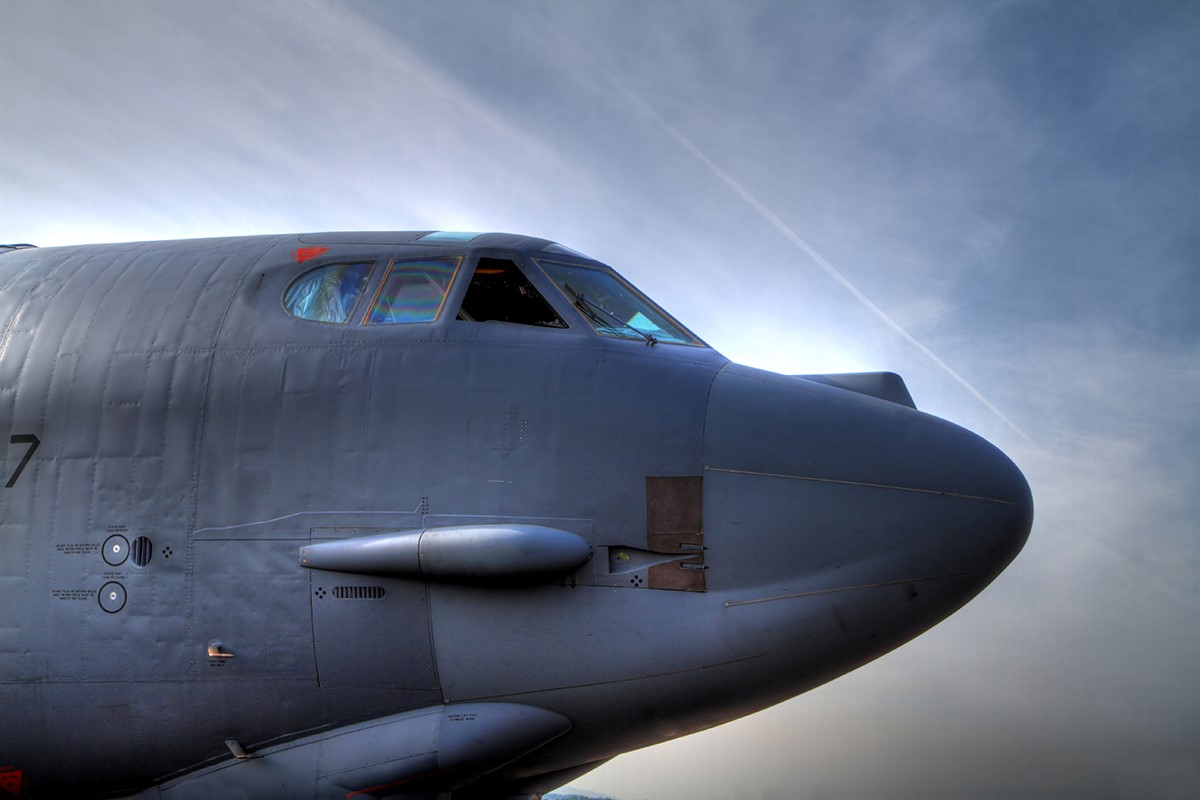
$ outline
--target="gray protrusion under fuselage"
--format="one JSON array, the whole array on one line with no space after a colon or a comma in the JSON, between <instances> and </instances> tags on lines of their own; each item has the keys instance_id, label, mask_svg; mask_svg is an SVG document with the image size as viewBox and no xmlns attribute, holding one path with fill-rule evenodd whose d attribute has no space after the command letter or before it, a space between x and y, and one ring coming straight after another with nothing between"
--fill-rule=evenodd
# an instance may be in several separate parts
<instances>
[{"instance_id":1,"label":"gray protrusion under fuselage","mask_svg":"<svg viewBox=\"0 0 1200 800\"><path fill-rule=\"evenodd\" d=\"M899 377L788 377L730 364L602 265L545 240L504 234L465 235L417 233L339 233L0 250L0 709L0 796L60 798L142 793L139 797L518 797L549 790L622 752L719 724L801 693L895 648L959 608L997 575L1023 546L1033 517L1029 488L1014 464L980 437L915 409Z\"/></svg>"}]
</instances>

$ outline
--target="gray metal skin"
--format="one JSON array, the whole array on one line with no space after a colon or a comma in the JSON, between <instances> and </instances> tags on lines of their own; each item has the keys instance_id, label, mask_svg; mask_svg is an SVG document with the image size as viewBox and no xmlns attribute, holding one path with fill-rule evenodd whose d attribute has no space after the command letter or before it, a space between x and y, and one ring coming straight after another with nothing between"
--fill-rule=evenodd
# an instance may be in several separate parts
<instances>
[{"instance_id":1,"label":"gray metal skin","mask_svg":"<svg viewBox=\"0 0 1200 800\"><path fill-rule=\"evenodd\" d=\"M0 518L0 784L19 797L139 797L529 797L560 785L620 753L720 724L790 698L884 654L951 614L987 585L1023 547L1032 521L1031 493L1021 473L999 450L962 428L903 405L828 384L737 366L709 348L601 337L535 265L534 257L595 265L587 259L548 254L545 239L489 233L464 244L417 242L421 232L311 234L0 251L0 469ZM493 524L539 526L583 537L594 556L572 573L514 582L352 574L307 569L297 557L305 545L394 532ZM293 319L280 304L294 277L320 263L365 259L378 262L367 297L393 257L463 255L464 259L437 322L399 325L324 324ZM612 568L647 544L647 478L701 477L704 592L648 588L648 569ZM568 324L566 329L454 319L477 257L513 260ZM149 541L151 560L140 567L127 554L140 536ZM334 600L341 593L387 590L382 600ZM329 251L298 264L300 247Z\"/></svg>"}]
</instances>

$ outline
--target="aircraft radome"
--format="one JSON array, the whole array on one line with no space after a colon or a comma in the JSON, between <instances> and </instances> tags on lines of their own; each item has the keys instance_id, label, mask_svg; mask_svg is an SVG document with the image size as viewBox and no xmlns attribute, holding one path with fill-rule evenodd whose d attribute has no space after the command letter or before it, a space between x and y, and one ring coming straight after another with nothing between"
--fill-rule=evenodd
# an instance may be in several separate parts
<instances>
[{"instance_id":1,"label":"aircraft radome","mask_svg":"<svg viewBox=\"0 0 1200 800\"><path fill-rule=\"evenodd\" d=\"M952 613L987 585L1025 544L1033 516L1029 487L1016 466L982 438L916 409L901 378L891 374L784 376L729 363L608 267L551 241L515 235L415 232L311 234L48 248L0 247L0 798L527 798L560 786L620 753L740 718L828 681L900 645Z\"/></svg>"}]
</instances>

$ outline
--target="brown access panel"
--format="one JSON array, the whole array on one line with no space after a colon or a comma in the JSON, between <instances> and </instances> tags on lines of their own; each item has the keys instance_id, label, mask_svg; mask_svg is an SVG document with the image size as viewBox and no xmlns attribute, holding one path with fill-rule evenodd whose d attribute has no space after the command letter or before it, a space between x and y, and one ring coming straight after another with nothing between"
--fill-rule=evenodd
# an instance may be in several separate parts
<instances>
[{"instance_id":1,"label":"brown access panel","mask_svg":"<svg viewBox=\"0 0 1200 800\"><path fill-rule=\"evenodd\" d=\"M673 476L669 477L646 477L647 549L651 552L682 555L679 560L651 567L648 572L648 588L684 591L706 592L706 585L702 520L702 476Z\"/></svg>"}]
</instances>

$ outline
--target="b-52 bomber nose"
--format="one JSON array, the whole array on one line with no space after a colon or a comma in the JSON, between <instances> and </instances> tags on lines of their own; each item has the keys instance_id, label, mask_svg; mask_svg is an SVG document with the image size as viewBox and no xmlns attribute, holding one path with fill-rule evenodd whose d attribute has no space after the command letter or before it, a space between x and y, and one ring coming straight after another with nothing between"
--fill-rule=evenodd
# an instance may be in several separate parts
<instances>
[{"instance_id":1,"label":"b-52 bomber nose","mask_svg":"<svg viewBox=\"0 0 1200 800\"><path fill-rule=\"evenodd\" d=\"M742 622L774 631L793 629L798 641L842 662L843 671L886 652L949 615L985 587L1020 552L1032 524L1032 500L1027 482L1013 462L985 440L952 424L903 405L809 381L730 365L717 376L710 396L705 431L705 532L710 551L709 589L726 595L725 607L744 614ZM828 623L827 637L813 633L822 618ZM813 656L798 649L794 655L807 662Z\"/></svg>"},{"instance_id":2,"label":"b-52 bomber nose","mask_svg":"<svg viewBox=\"0 0 1200 800\"><path fill-rule=\"evenodd\" d=\"M22 796L175 800L214 797L539 797L620 753L728 722L831 680L911 639L960 607L990 582L1024 546L1033 515L1029 487L1013 463L980 437L916 409L901 378L887 373L788 377L733 365L607 265L548 240L506 233L358 231L0 251L0 385L0 482L0 629L0 780Z\"/></svg>"}]
</instances>

